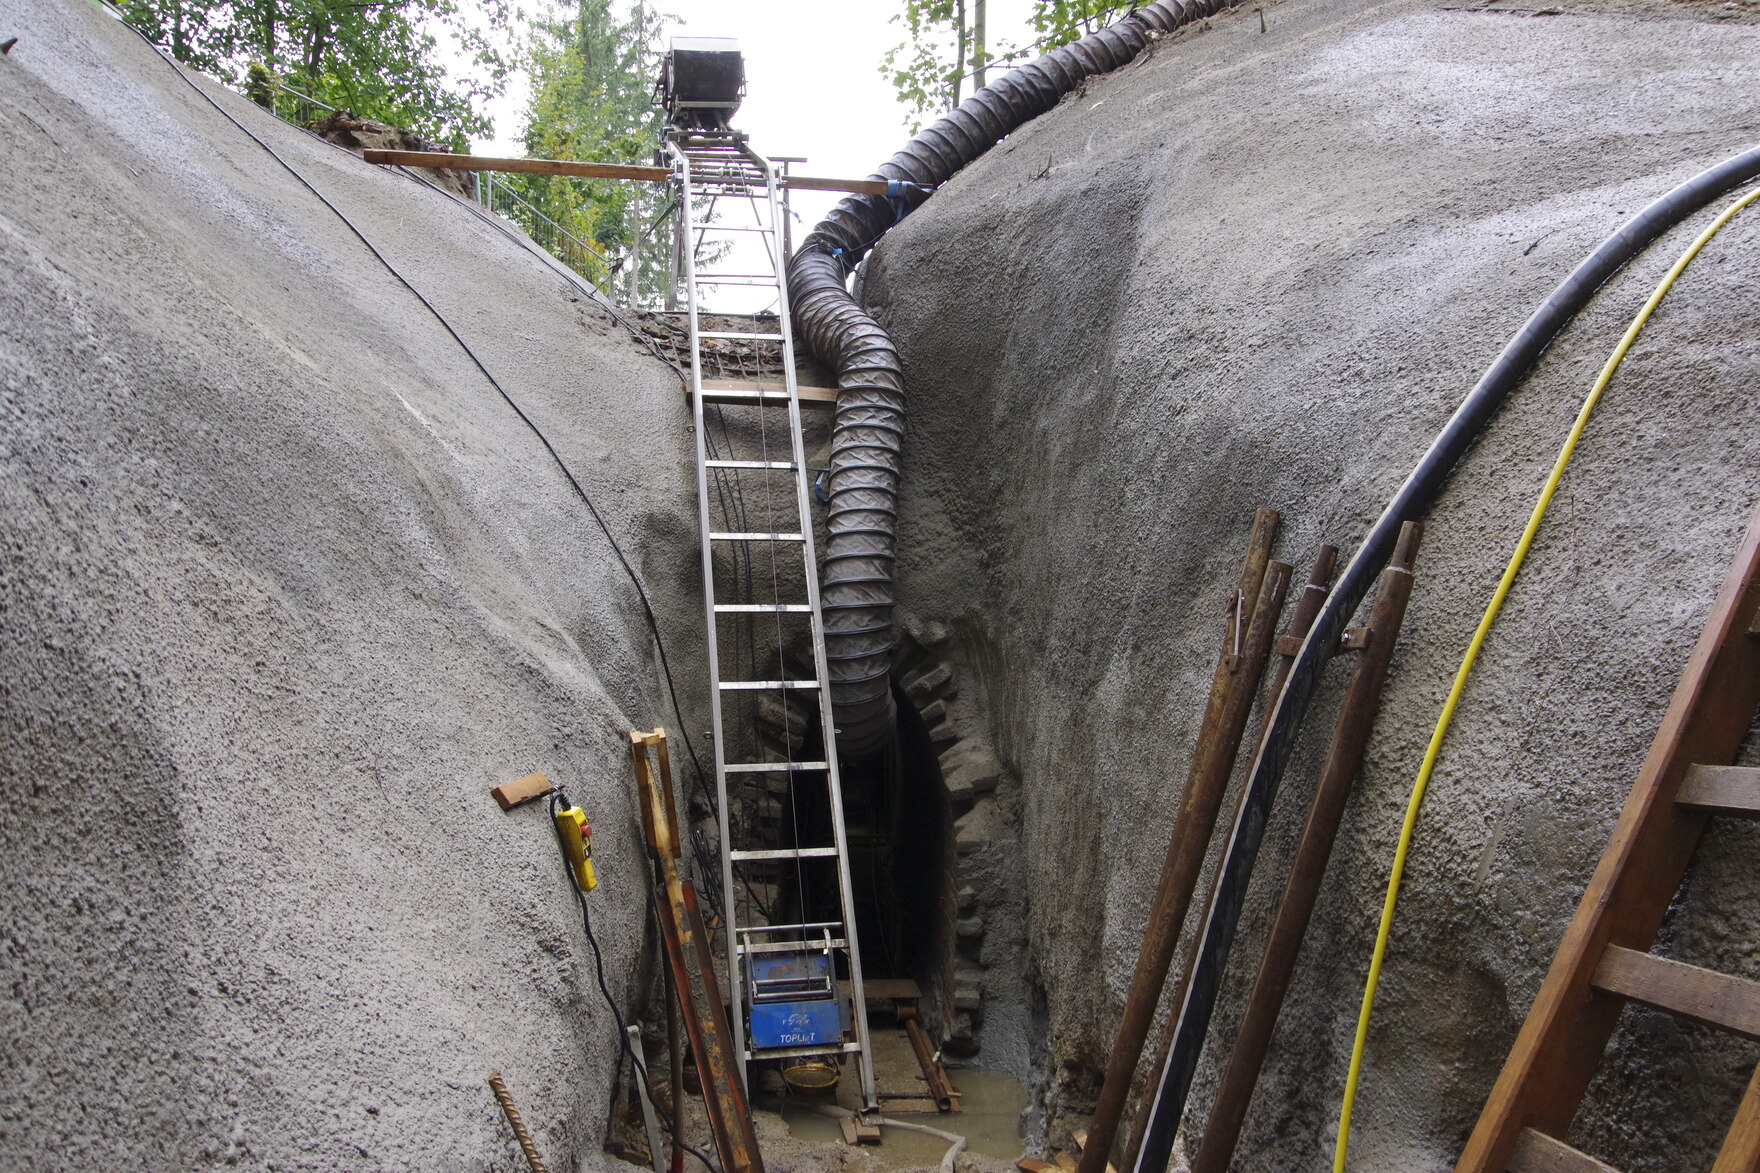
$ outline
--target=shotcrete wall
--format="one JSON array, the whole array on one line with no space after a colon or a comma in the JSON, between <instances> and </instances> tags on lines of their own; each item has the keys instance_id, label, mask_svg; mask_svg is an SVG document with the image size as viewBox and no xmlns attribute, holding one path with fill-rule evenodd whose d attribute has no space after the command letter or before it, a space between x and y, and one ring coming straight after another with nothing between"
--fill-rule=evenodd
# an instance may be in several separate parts
<instances>
[{"instance_id":1,"label":"shotcrete wall","mask_svg":"<svg viewBox=\"0 0 1760 1173\"><path fill-rule=\"evenodd\" d=\"M1350 550L1503 341L1574 264L1632 212L1700 168L1760 141L1760 33L1746 5L1643 4L1515 11L1293 0L1227 14L1093 83L962 173L886 238L866 270L864 298L900 344L910 391L900 534L900 601L906 626L947 632L936 655L959 675L961 726L979 730L1018 785L1031 970L1046 999L1049 1047L1035 1072L1054 1141L1090 1109L1143 927L1251 515L1260 504L1284 511L1278 555L1304 568L1322 540ZM1430 792L1384 979L1357 1116L1353 1169L1395 1171L1450 1168L1602 845L1760 490L1760 213L1748 212L1715 241L1651 323L1593 422L1469 690ZM1448 681L1580 400L1621 330L1708 211L1623 272L1566 334L1460 469L1429 521L1410 613L1379 721L1236 1167L1263 1171L1326 1167L1363 974L1404 799ZM1625 1171L1703 1168L1757 1057L1754 1046L1634 1011L1573 1139ZM1676 957L1760 977L1756 827L1718 826L1666 942ZM1345 668L1334 665L1277 807L1217 1023L1231 1033L1327 735ZM1193 1104L1207 1107L1219 1062L1211 1047Z\"/></svg>"},{"instance_id":2,"label":"shotcrete wall","mask_svg":"<svg viewBox=\"0 0 1760 1173\"><path fill-rule=\"evenodd\" d=\"M553 1169L599 1168L618 1045L542 807L501 815L488 787L542 769L585 807L596 831L601 886L590 898L612 990L627 1011L639 1007L647 887L623 730L675 724L636 591L551 457L437 322L324 206L191 90L137 37L83 0L0 8L0 34L21 38L0 68L0 602L0 1071L0 1169L513 1169L519 1158L483 1079L502 1069ZM209 91L331 197L454 323L579 477L647 587L688 707L702 678L690 436L677 380L555 270L446 195L370 166L229 94Z\"/></svg>"}]
</instances>

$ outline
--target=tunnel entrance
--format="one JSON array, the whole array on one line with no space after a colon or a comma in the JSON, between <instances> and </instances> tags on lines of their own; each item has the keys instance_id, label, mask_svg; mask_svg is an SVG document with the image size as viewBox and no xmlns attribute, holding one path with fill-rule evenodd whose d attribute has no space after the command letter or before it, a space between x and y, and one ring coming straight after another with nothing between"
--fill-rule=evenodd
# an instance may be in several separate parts
<instances>
[{"instance_id":1,"label":"tunnel entrance","mask_svg":"<svg viewBox=\"0 0 1760 1173\"><path fill-rule=\"evenodd\" d=\"M926 724L908 699L895 688L899 726L891 746L868 761L843 768L841 773L857 935L865 979L913 979L922 990L920 1009L932 1030L942 1027L953 986L957 900L955 894L956 861L951 804ZM835 879L802 875L802 885L784 883L783 907L805 919L836 919ZM823 842L831 836L829 805L801 802L798 835L801 842ZM809 742L823 741L816 727L808 733Z\"/></svg>"},{"instance_id":2,"label":"tunnel entrance","mask_svg":"<svg viewBox=\"0 0 1760 1173\"><path fill-rule=\"evenodd\" d=\"M862 770L861 778L846 778L854 892L856 896L858 933L865 971L879 977L915 979L927 992L944 986L952 964L954 918L952 816L938 761L924 722L910 702L894 688L899 722L891 748Z\"/></svg>"}]
</instances>

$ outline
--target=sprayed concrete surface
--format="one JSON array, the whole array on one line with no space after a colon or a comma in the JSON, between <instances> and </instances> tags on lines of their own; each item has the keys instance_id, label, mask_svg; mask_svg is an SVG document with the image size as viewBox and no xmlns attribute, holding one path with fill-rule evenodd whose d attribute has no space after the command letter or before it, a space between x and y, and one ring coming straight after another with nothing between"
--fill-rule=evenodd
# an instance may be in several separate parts
<instances>
[{"instance_id":1,"label":"sprayed concrete surface","mask_svg":"<svg viewBox=\"0 0 1760 1173\"><path fill-rule=\"evenodd\" d=\"M1134 960L1253 508L1271 504L1286 517L1277 554L1304 570L1319 541L1351 550L1461 397L1540 299L1611 229L1675 183L1760 140L1759 30L1740 6L1569 7L1558 15L1292 0L1224 15L1090 85L967 170L886 238L865 275L865 297L900 342L910 391L899 571L906 626L942 633L941 659L961 675L960 721L981 727L1018 786L1031 976L1044 1001L1034 1028L1039 1124L1059 1143L1089 1110ZM1430 790L1383 982L1354 1133L1353 1169L1397 1171L1451 1168L1598 854L1756 499L1760 456L1760 211L1728 227L1688 273L1638 344L1592 423L1467 695ZM1236 1168L1327 1168L1359 993L1404 798L1451 675L1582 396L1617 336L1710 210L1669 236L1609 285L1530 377L1432 510L1400 652ZM1706 1168L1757 1056L1755 1046L1647 1013L1633 1013L1571 1139L1626 1171ZM1760 977L1755 826L1717 828L1664 943L1677 957ZM1333 667L1274 816L1217 1021L1231 1035L1327 736L1344 672ZM1193 1100L1207 1109L1220 1063L1211 1046Z\"/></svg>"},{"instance_id":2,"label":"sprayed concrete surface","mask_svg":"<svg viewBox=\"0 0 1760 1173\"><path fill-rule=\"evenodd\" d=\"M537 768L563 782L593 818L602 885L590 898L612 992L631 1010L655 987L623 730L676 724L639 599L602 534L536 437L434 318L331 212L122 27L79 0L5 11L18 47L0 61L0 503L3 507L0 921L0 1167L512 1170L519 1159L482 1081L500 1067L555 1168L604 1168L616 1041L541 810L500 815L486 788ZM1033 1142L1064 1143L1090 1104L1138 941L1249 518L1262 503L1285 511L1279 554L1303 566L1320 540L1350 548L1509 332L1600 237L1668 186L1760 138L1754 6L1568 5L1557 15L1292 0L1190 30L1021 131L902 224L875 257L866 295L897 333L912 386L900 585L915 657L900 672L954 798L958 953L947 998L980 1063L1034 1078ZM1458 1150L1602 843L1757 493L1760 212L1719 237L1656 317L1595 419L1474 682L1432 788L1384 987L1355 1134L1355 1169L1442 1170ZM382 171L216 90L209 91L342 209L471 344L580 480L647 588L693 730L704 728L689 437L674 377L550 265L446 195ZM1448 677L1575 407L1618 332L1706 212L1621 274L1543 362L1432 511L1406 638L1237 1167L1323 1168L1393 828ZM1756 1056L1754 1047L1648 1014L1631 1015L1573 1139L1629 1173L1703 1166ZM1674 956L1759 977L1755 826L1717 827L1664 941ZM1335 667L1280 802L1218 1022L1230 1029L1338 696ZM759 1120L772 1170L880 1161L795 1138L769 1113ZM989 1122L997 1143L963 1167L1001 1170L1007 1121Z\"/></svg>"},{"instance_id":3,"label":"sprayed concrete surface","mask_svg":"<svg viewBox=\"0 0 1760 1173\"><path fill-rule=\"evenodd\" d=\"M4 33L21 41L0 63L0 504L3 674L0 959L0 1169L513 1169L520 1160L483 1080L501 1068L554 1169L603 1168L616 1039L542 807L501 815L487 788L543 769L585 807L596 830L601 886L590 899L612 989L625 1009L639 1005L647 888L623 730L675 724L639 599L601 533L538 440L431 315L329 211L120 25L83 0L5 6ZM578 476L645 584L681 686L702 679L689 437L676 379L551 266L444 194L374 168L224 92L209 92L327 195L451 321Z\"/></svg>"}]
</instances>

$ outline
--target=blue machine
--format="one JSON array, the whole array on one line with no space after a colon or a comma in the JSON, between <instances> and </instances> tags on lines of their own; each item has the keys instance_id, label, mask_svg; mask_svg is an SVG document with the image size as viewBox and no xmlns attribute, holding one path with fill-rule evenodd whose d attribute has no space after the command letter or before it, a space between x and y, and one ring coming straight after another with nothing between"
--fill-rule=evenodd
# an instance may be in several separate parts
<instances>
[{"instance_id":1,"label":"blue machine","mask_svg":"<svg viewBox=\"0 0 1760 1173\"><path fill-rule=\"evenodd\" d=\"M797 951L747 954L745 959L750 1047L755 1053L770 1049L812 1047L841 1048L848 1025L842 999L838 997L832 958L827 950L809 946Z\"/></svg>"}]
</instances>

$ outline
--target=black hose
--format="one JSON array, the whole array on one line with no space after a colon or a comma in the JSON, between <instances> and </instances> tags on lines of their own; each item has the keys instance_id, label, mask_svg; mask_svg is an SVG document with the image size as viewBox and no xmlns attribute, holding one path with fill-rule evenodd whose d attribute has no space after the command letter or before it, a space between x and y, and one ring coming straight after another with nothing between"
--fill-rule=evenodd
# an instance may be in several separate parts
<instances>
[{"instance_id":1,"label":"black hose","mask_svg":"<svg viewBox=\"0 0 1760 1173\"><path fill-rule=\"evenodd\" d=\"M1022 124L1045 112L1087 78L1116 69L1134 59L1154 38L1226 7L1223 0L1156 0L1107 27L1007 73L912 139L870 178L892 181L896 194L846 197L802 242L787 267L790 304L796 329L820 361L837 372L839 389L833 432L821 598L840 755L856 761L876 753L891 740L895 715L889 683L893 628L896 497L904 422L904 386L898 355L887 333L845 290L849 273L885 232L941 184Z\"/></svg>"},{"instance_id":2,"label":"black hose","mask_svg":"<svg viewBox=\"0 0 1760 1173\"><path fill-rule=\"evenodd\" d=\"M1154 1106L1133 1173L1164 1173L1197 1065L1268 814L1300 726L1330 652L1390 556L1403 522L1420 519L1466 452L1556 336L1608 280L1659 237L1724 192L1760 176L1760 146L1710 168L1660 198L1611 235L1555 289L1513 337L1453 415L1365 538L1316 620L1293 663L1246 784L1246 793L1219 870L1216 891L1202 923L1196 968L1177 1020L1173 1042L1156 1090Z\"/></svg>"}]
</instances>

